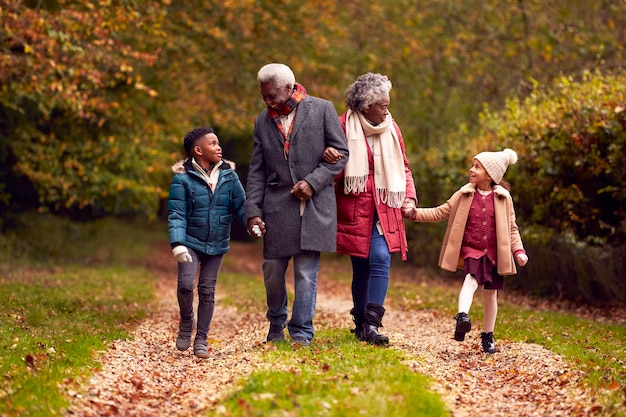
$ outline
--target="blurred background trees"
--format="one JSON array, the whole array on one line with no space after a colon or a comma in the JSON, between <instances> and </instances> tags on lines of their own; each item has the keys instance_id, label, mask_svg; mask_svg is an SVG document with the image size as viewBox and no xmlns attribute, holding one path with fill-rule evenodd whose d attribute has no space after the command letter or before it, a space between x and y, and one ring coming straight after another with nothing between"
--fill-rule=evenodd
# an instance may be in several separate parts
<instances>
[{"instance_id":1,"label":"blurred background trees","mask_svg":"<svg viewBox=\"0 0 626 417\"><path fill-rule=\"evenodd\" d=\"M511 283L538 294L554 294L587 300L626 299L626 292L618 277L623 276L626 227L624 204L624 45L626 41L626 2L618 0L417 1L395 0L384 2L355 1L344 4L328 0L232 0L142 1L0 0L0 210L3 228L9 227L13 215L32 208L86 220L109 215L158 216L171 179L169 167L183 156L181 142L185 132L200 124L216 127L227 158L236 161L239 174L245 182L254 117L263 107L255 77L259 67L268 62L286 62L310 93L333 100L339 113L344 112L343 91L359 75L369 71L387 74L393 84L390 110L404 132L421 206L439 205L466 181L470 159L477 151L513 147L521 159L506 175L512 186L521 231L532 260ZM411 263L434 268L445 224L410 224Z\"/></svg>"}]
</instances>

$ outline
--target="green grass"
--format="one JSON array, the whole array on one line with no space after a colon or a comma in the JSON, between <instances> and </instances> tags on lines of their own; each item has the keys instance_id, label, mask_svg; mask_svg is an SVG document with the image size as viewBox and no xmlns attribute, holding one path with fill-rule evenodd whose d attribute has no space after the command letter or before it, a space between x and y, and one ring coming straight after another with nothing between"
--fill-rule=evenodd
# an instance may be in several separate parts
<instances>
[{"instance_id":1,"label":"green grass","mask_svg":"<svg viewBox=\"0 0 626 417\"><path fill-rule=\"evenodd\" d=\"M537 311L505 304L499 308L499 322L497 326L498 333L509 340L539 344L566 358L575 368L585 372L585 384L592 388L607 406L607 414L626 416L626 326L613 324L592 322L567 313L559 312Z\"/></svg>"},{"instance_id":2,"label":"green grass","mask_svg":"<svg viewBox=\"0 0 626 417\"><path fill-rule=\"evenodd\" d=\"M155 277L144 267L154 246L167 240L166 226L113 220L76 224L48 216L27 216L19 230L0 236L0 369L2 377L0 388L0 416L58 416L69 403L69 391L77 391L98 366L98 354L112 340L127 337L135 324L150 310L155 290ZM266 369L238 382L235 390L209 414L214 415L247 416L293 416L412 415L435 416L448 415L438 396L430 392L428 378L411 371L408 357L398 350L373 347L358 342L345 329L319 328L316 334L316 341L311 348L294 348L286 342L260 348ZM514 305L501 299L496 330L496 339L539 344L562 356L586 376L580 381L604 400L603 416L626 416L623 390L626 385L626 326L588 321L566 312L552 312ZM428 309L453 317L461 281L416 278L408 280L392 279L389 291L389 305L395 309ZM242 311L265 311L265 289L258 276L222 273L217 283L221 303L232 305ZM475 324L483 321L480 291L476 294L471 316ZM335 268L332 277L348 285L352 276L344 269ZM322 260L326 263L346 261L330 255ZM225 265L238 260L225 256Z\"/></svg>"},{"instance_id":3,"label":"green grass","mask_svg":"<svg viewBox=\"0 0 626 417\"><path fill-rule=\"evenodd\" d=\"M248 416L403 416L447 416L448 412L438 396L429 390L430 382L427 377L411 371L407 363L409 359L401 351L371 346L357 341L346 329L325 329L317 328L314 344L310 347L292 347L288 341L276 343L263 350L263 360L272 369L254 373L241 382L235 391L207 415ZM257 276L222 273L219 280L221 302L235 307L242 311L265 310L265 290L261 279ZM333 268L333 278L345 284L350 284L351 273ZM332 263L346 261L329 254L324 254L326 261ZM236 260L227 255L224 259L225 265Z\"/></svg>"},{"instance_id":4,"label":"green grass","mask_svg":"<svg viewBox=\"0 0 626 417\"><path fill-rule=\"evenodd\" d=\"M255 373L241 383L240 387L219 405L211 415L246 416L384 416L443 416L448 415L445 407L438 396L429 391L430 382L427 377L411 371L406 363L407 358L397 350L370 346L361 343L343 329L318 330L315 343L310 347L293 347L287 342L276 343L276 347L264 350L264 361L271 365L271 369Z\"/></svg>"},{"instance_id":5,"label":"green grass","mask_svg":"<svg viewBox=\"0 0 626 417\"><path fill-rule=\"evenodd\" d=\"M69 391L79 389L81 384L98 367L97 352L105 349L109 341L128 337L127 329L148 311L155 292L154 278L146 269L135 265L133 261L145 257L157 235L147 227L141 230L132 223L107 220L91 224L77 225L47 216L31 216L32 220L26 228L22 227L6 235L0 248L0 313L0 373L3 377L0 387L0 416L43 416L58 415L69 403ZM137 240L133 242L123 237L129 235L129 227Z\"/></svg>"},{"instance_id":6,"label":"green grass","mask_svg":"<svg viewBox=\"0 0 626 417\"><path fill-rule=\"evenodd\" d=\"M606 408L603 415L618 416L626 416L626 326L616 324L595 322L577 316L573 313L539 310L526 306L515 305L500 299L495 334L496 340L503 339L517 342L536 343L564 357L574 368L584 372L583 383L603 400ZM456 312L458 296L462 283L461 278L457 281L446 279L434 278L438 285L418 280L411 282L403 280L391 281L389 291L390 302L395 308L408 309L431 309L452 317ZM482 294L480 289L475 294L470 316L473 322L482 324L483 317Z\"/></svg>"},{"instance_id":7,"label":"green grass","mask_svg":"<svg viewBox=\"0 0 626 417\"><path fill-rule=\"evenodd\" d=\"M266 295L263 283L257 276L220 272L216 292L220 295L219 303L237 308L240 311L264 311L266 308ZM224 258L224 265L229 262L227 254Z\"/></svg>"}]
</instances>

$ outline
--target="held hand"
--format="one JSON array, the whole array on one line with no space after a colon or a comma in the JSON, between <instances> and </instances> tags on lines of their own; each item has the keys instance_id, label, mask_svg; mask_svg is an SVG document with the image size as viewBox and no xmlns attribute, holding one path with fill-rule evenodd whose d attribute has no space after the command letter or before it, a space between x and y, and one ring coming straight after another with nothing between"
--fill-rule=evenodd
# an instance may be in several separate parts
<instances>
[{"instance_id":1,"label":"held hand","mask_svg":"<svg viewBox=\"0 0 626 417\"><path fill-rule=\"evenodd\" d=\"M407 219L412 220L414 219L417 213L417 211L415 207L405 208L403 207L401 210L402 216Z\"/></svg>"},{"instance_id":2,"label":"held hand","mask_svg":"<svg viewBox=\"0 0 626 417\"><path fill-rule=\"evenodd\" d=\"M519 266L525 266L528 261L528 257L526 254L522 253L521 253L516 256L516 259Z\"/></svg>"},{"instance_id":3,"label":"held hand","mask_svg":"<svg viewBox=\"0 0 626 417\"><path fill-rule=\"evenodd\" d=\"M344 155L332 147L328 147L324 150L323 157L324 161L328 162L329 163L336 163L341 159L345 156Z\"/></svg>"},{"instance_id":4,"label":"held hand","mask_svg":"<svg viewBox=\"0 0 626 417\"><path fill-rule=\"evenodd\" d=\"M181 245L174 247L172 251L174 255L178 262L185 263L189 263L193 262L193 260L188 250L188 248L182 245Z\"/></svg>"},{"instance_id":5,"label":"held hand","mask_svg":"<svg viewBox=\"0 0 626 417\"><path fill-rule=\"evenodd\" d=\"M415 217L416 213L416 204L414 200L410 198L406 198L401 209L402 216L405 218L411 219L411 220Z\"/></svg>"},{"instance_id":6,"label":"held hand","mask_svg":"<svg viewBox=\"0 0 626 417\"><path fill-rule=\"evenodd\" d=\"M248 234L257 238L260 238L266 233L265 224L259 216L247 219L247 230Z\"/></svg>"}]
</instances>

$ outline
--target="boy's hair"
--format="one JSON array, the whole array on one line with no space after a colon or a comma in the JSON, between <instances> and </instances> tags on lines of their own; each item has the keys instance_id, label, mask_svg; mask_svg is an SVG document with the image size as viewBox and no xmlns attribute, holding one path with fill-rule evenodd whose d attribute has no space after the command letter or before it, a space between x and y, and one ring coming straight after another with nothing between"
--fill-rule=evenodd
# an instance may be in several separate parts
<instances>
[{"instance_id":1,"label":"boy's hair","mask_svg":"<svg viewBox=\"0 0 626 417\"><path fill-rule=\"evenodd\" d=\"M185 152L188 157L192 157L193 155L192 151L195 144L199 139L206 135L215 132L212 128L205 126L195 128L185 135L183 142Z\"/></svg>"}]
</instances>

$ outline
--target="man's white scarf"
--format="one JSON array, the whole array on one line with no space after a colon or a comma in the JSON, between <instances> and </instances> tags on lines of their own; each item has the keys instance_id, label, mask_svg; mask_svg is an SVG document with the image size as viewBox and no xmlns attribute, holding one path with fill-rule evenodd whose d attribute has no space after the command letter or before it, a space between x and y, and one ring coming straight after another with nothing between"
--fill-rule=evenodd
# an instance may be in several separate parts
<instances>
[{"instance_id":1,"label":"man's white scarf","mask_svg":"<svg viewBox=\"0 0 626 417\"><path fill-rule=\"evenodd\" d=\"M372 151L374 162L374 176L375 196L377 204L381 202L389 206L398 208L402 206L406 193L406 179L404 159L398 136L395 130L390 112L382 123L375 126L370 123L360 111L348 110L346 117L346 137L348 142L349 156L345 169L344 194L357 193L365 191L369 173L369 168L366 136L372 136Z\"/></svg>"}]
</instances>

